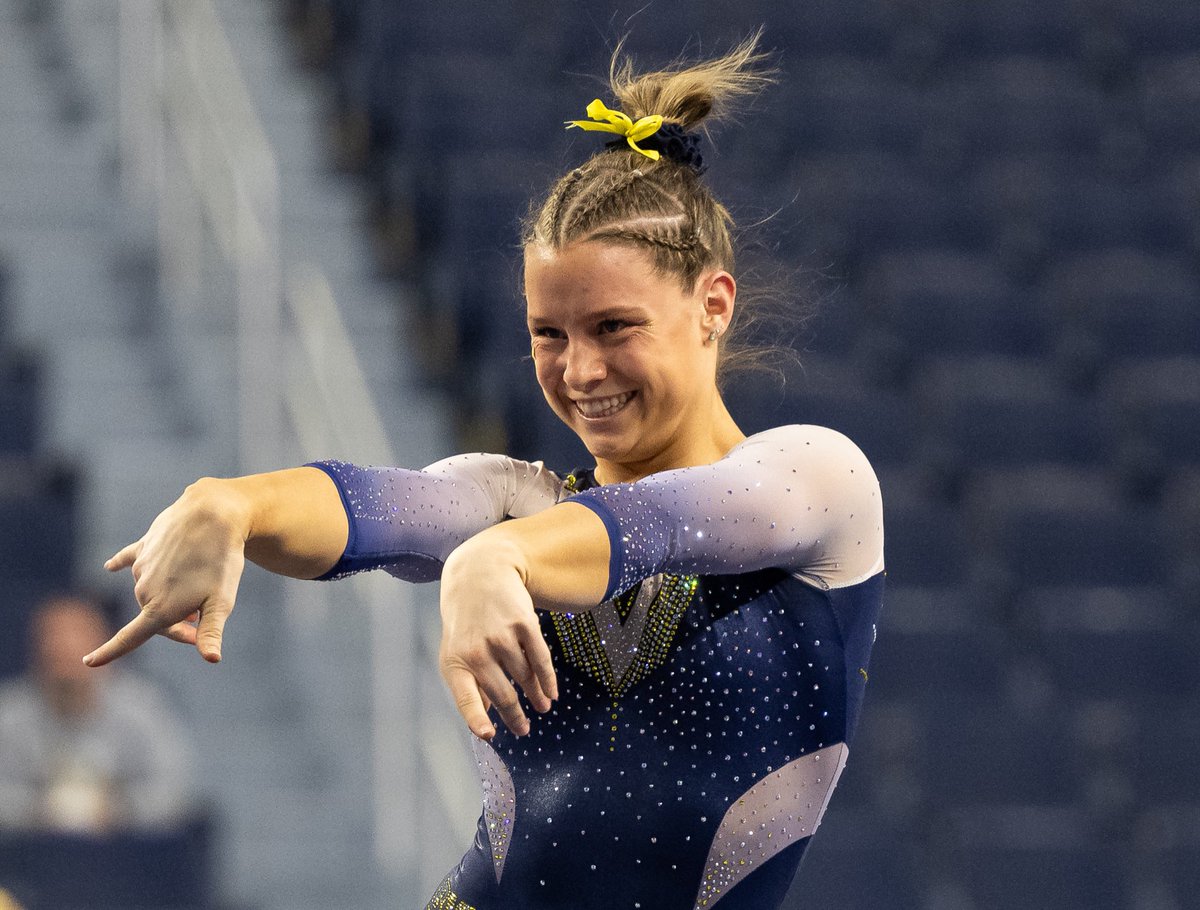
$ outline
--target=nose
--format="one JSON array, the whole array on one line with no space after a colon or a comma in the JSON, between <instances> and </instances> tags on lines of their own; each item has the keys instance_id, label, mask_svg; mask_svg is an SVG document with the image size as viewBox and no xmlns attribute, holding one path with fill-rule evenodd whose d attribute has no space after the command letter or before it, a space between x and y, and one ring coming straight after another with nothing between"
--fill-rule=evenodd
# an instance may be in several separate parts
<instances>
[{"instance_id":1,"label":"nose","mask_svg":"<svg viewBox=\"0 0 1200 910\"><path fill-rule=\"evenodd\" d=\"M607 370L602 353L597 346L584 342L570 340L565 353L566 361L564 372L564 381L569 388L587 392L606 378Z\"/></svg>"}]
</instances>

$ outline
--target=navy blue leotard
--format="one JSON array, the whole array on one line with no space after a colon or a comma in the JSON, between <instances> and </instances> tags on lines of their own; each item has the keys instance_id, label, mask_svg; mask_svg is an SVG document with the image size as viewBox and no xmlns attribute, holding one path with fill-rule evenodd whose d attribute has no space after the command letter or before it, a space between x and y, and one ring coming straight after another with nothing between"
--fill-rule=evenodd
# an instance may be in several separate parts
<instances>
[{"instance_id":1,"label":"navy blue leotard","mask_svg":"<svg viewBox=\"0 0 1200 910\"><path fill-rule=\"evenodd\" d=\"M612 549L609 590L603 603L589 612L539 614L558 677L559 699L548 714L533 714L530 735L516 738L499 722L493 743L474 742L485 798L475 841L427 905L427 910L553 910L603 908L770 910L781 903L843 768L859 712L883 589L882 510L877 480L863 454L834 430L791 425L751 436L716 464L664 472L630 484L592 486L588 474L560 477L540 466L497 456L462 455L418 471L319 463L338 485L352 525L346 553L328 578L377 567L414 582L435 578L453 547L492 523L537 512L569 497L593 509L606 524Z\"/></svg>"}]
</instances>

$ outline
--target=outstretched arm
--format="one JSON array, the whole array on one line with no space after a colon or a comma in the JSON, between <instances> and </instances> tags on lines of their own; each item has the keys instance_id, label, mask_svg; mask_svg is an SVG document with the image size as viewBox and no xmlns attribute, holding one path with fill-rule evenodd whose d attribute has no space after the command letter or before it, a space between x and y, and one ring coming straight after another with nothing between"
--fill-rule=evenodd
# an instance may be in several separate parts
<instances>
[{"instance_id":1,"label":"outstretched arm","mask_svg":"<svg viewBox=\"0 0 1200 910\"><path fill-rule=\"evenodd\" d=\"M409 581L426 581L440 576L442 564L452 550L477 532L512 515L530 514L553 502L560 482L542 467L486 454L447 459L422 471L400 468L366 468L334 462L227 480L203 479L188 487L178 501L158 516L141 539L121 550L105 564L111 572L131 567L141 614L85 660L96 667L129 652L157 633L196 646L207 661L218 662L223 625L232 609L246 558L275 573L301 578L327 578L378 567Z\"/></svg>"},{"instance_id":2,"label":"outstretched arm","mask_svg":"<svg viewBox=\"0 0 1200 910\"><path fill-rule=\"evenodd\" d=\"M131 567L140 614L83 660L90 666L101 666L133 650L158 633L195 646L207 661L220 661L222 630L234 603L246 557L275 573L302 578L318 577L335 564L343 552L347 536L347 519L334 484L322 471L307 467L230 479L203 478L189 486L175 503L159 514L143 537L122 549L104 564L111 572Z\"/></svg>"}]
</instances>

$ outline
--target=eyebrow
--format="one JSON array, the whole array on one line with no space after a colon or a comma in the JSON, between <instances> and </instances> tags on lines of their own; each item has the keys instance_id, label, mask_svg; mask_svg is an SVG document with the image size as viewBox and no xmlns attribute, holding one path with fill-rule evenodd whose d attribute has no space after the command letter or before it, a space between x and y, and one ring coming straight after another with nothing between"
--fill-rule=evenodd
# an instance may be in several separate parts
<instances>
[{"instance_id":1,"label":"eyebrow","mask_svg":"<svg viewBox=\"0 0 1200 910\"><path fill-rule=\"evenodd\" d=\"M649 318L645 308L635 305L613 305L587 314L589 319L599 322L614 319L622 319L630 321L645 320ZM532 327L548 325L556 321L547 317L527 317L527 324Z\"/></svg>"}]
</instances>

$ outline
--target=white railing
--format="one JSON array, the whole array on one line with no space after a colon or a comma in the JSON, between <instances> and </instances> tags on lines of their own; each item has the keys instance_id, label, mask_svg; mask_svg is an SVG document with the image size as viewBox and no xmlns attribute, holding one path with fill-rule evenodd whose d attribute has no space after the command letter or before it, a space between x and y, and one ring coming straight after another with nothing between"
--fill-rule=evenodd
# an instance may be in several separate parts
<instances>
[{"instance_id":1,"label":"white railing","mask_svg":"<svg viewBox=\"0 0 1200 910\"><path fill-rule=\"evenodd\" d=\"M316 265L284 263L281 257L280 182L275 155L240 72L237 61L212 0L121 0L120 139L123 184L128 202L156 222L163 290L174 332L186 346L189 334L212 332L204 312L215 306L206 291L216 268L220 284L233 287L236 310L231 333L236 340L237 464L243 473L286 464L295 456L347 452L367 463L395 463L395 456L328 281ZM417 662L437 644L428 640L430 624L415 621L408 588L372 573L351 580L355 595L370 617L372 707L374 850L380 869L391 876L419 874L425 887L432 876L431 847L411 820L441 816L462 818L477 810L477 799L448 768L445 755L462 749L462 736L437 712L423 712L421 701L429 681L418 678ZM305 592L304 617L295 617L298 627L334 621L332 594L315 585ZM346 614L346 586L339 585L337 613Z\"/></svg>"}]
</instances>

